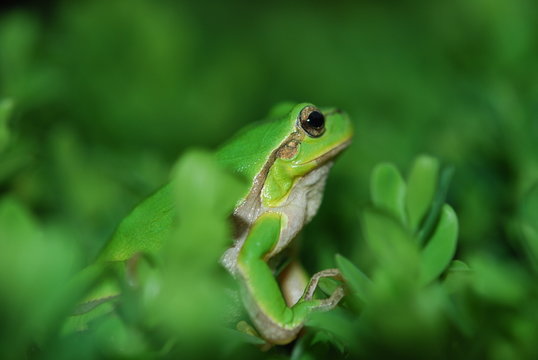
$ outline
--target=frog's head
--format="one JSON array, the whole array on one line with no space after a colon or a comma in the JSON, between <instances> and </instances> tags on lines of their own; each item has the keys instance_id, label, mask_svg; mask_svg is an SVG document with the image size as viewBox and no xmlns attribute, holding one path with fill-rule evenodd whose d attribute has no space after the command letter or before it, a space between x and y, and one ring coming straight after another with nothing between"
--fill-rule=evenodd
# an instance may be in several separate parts
<instances>
[{"instance_id":1,"label":"frog's head","mask_svg":"<svg viewBox=\"0 0 538 360\"><path fill-rule=\"evenodd\" d=\"M274 159L268 170L263 189L262 198L265 205L272 207L282 203L287 197L296 184L307 175L318 169L327 169L324 171L319 171L306 182L313 182L303 191L309 191L313 188L322 187L317 191L321 193L330 162L350 144L353 133L351 122L347 114L336 108L320 108L308 103L302 103L294 106L281 121L286 122L289 127L288 135L281 143L273 154Z\"/></svg>"},{"instance_id":2,"label":"frog's head","mask_svg":"<svg viewBox=\"0 0 538 360\"><path fill-rule=\"evenodd\" d=\"M293 125L289 137L283 141L276 154L277 158L287 162L290 171L296 173L300 176L332 159L350 144L353 133L351 123L347 114L338 109L332 108L319 109L312 104L304 103L293 106L288 115L288 122Z\"/></svg>"},{"instance_id":3,"label":"frog's head","mask_svg":"<svg viewBox=\"0 0 538 360\"><path fill-rule=\"evenodd\" d=\"M307 175L317 169L328 168L327 164L345 148L349 145L353 133L351 123L347 115L338 109L328 108L318 108L308 102L298 104L279 104L270 113L267 120L253 124L242 131L217 153L220 162L228 168L246 178L252 184L250 195L258 194L265 205L271 207L276 206L288 197L295 184Z\"/></svg>"}]
</instances>

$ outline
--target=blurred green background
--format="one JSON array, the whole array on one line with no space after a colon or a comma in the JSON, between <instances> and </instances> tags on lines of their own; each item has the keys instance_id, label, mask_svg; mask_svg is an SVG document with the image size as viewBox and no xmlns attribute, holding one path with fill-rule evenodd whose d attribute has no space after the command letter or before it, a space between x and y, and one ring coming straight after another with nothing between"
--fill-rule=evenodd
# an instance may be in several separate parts
<instances>
[{"instance_id":1,"label":"blurred green background","mask_svg":"<svg viewBox=\"0 0 538 360\"><path fill-rule=\"evenodd\" d=\"M315 221L305 231L302 253L310 271L330 266L337 251L368 268L369 256L364 248L358 218L359 211L369 202L368 187L371 169L382 160L395 163L404 173L418 154L428 153L456 167L448 198L461 220L457 259L490 253L493 263L523 264L519 270L535 280L510 226L518 216L521 203L538 176L538 4L532 0L376 1L284 1L258 2L99 0L93 1L21 1L0 5L0 133L0 191L5 217L0 234L3 256L12 260L0 266L5 276L34 264L36 273L18 281L16 277L3 280L1 291L10 291L11 281L30 284L41 269L58 283L58 274L76 270L91 260L121 220L137 202L168 180L171 167L182 152L191 147L215 149L240 128L263 117L278 101L308 101L320 106L335 106L348 111L357 129L354 143L335 165L327 185L325 200ZM46 240L38 245L16 245L16 236L25 236L26 221L35 222ZM36 293L5 300L4 309L26 309L40 296ZM12 332L16 323L7 310L0 310L3 336ZM24 252L29 261L18 261L16 251ZM17 235L7 228L23 222ZM535 340L535 329L522 331ZM525 294L538 292L533 286Z\"/></svg>"}]
</instances>

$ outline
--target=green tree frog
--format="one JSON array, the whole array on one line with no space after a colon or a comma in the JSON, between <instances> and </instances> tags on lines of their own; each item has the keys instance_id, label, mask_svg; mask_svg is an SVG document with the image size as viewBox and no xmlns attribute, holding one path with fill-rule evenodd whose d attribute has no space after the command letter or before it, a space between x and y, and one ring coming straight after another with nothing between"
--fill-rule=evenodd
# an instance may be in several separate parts
<instances>
[{"instance_id":1,"label":"green tree frog","mask_svg":"<svg viewBox=\"0 0 538 360\"><path fill-rule=\"evenodd\" d=\"M232 216L235 233L234 243L222 256L221 263L240 284L242 300L254 326L265 340L272 344L287 344L296 338L310 312L333 309L345 294L340 286L326 299L316 299L313 295L321 277L340 277L337 269L323 270L308 279L299 263L292 260L276 278L274 260L283 254L302 227L312 219L319 207L328 173L335 157L350 144L353 132L350 120L345 113L337 109L320 109L309 103L292 104L283 104L275 107L266 120L246 128L217 152L216 157L223 166L248 179L250 186L248 193L238 201ZM101 252L98 261L124 262L128 268L138 254L155 251L166 237L166 232L172 223L172 203L169 186L165 186L134 209L132 213L122 221L115 234ZM99 304L99 297L91 301Z\"/></svg>"}]
</instances>

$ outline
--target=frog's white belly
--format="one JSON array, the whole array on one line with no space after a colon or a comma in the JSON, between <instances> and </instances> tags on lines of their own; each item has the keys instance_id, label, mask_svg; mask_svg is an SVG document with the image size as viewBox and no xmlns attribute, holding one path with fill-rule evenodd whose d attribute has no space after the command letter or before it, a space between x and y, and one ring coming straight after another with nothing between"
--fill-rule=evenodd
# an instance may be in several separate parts
<instances>
[{"instance_id":1,"label":"frog's white belly","mask_svg":"<svg viewBox=\"0 0 538 360\"><path fill-rule=\"evenodd\" d=\"M270 207L264 206L261 202L259 193L247 197L243 203L235 210L234 216L239 222L249 225L235 240L233 246L226 251L221 259L222 265L235 275L236 266L238 254L248 234L250 225L253 224L257 218L267 212L281 213L288 219L282 228L279 241L267 258L271 257L278 253L288 246L304 225L308 223L317 212L321 202L326 181L329 171L334 162L330 161L297 180L289 194L282 204L276 207Z\"/></svg>"}]
</instances>

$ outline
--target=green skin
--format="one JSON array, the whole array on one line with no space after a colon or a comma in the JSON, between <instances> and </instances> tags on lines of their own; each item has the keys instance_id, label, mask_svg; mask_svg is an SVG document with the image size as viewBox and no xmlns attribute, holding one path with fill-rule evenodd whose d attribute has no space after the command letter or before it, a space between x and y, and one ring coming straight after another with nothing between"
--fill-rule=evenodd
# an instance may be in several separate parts
<instances>
[{"instance_id":1,"label":"green skin","mask_svg":"<svg viewBox=\"0 0 538 360\"><path fill-rule=\"evenodd\" d=\"M328 269L315 274L308 283L304 272L296 262L277 281L274 270L267 262L287 247L302 227L310 220L319 205L326 174L325 170L315 171L322 168L328 169L333 158L350 143L352 132L351 124L346 114L334 109L315 109L312 104L302 103L295 105L283 104L274 108L265 121L254 124L244 130L217 152L217 159L225 167L249 180L252 185L250 190L237 204L234 215L238 235L234 244L223 257L222 262L240 284L243 301L253 323L263 338L272 344L285 344L295 339L309 313L333 308L343 296L343 288L338 288L327 299L314 299L313 295L320 278L329 276L339 278L337 269ZM139 205L121 223L116 232L99 255L97 263L129 264L141 254L150 254L155 252L170 234L173 221L173 198L170 185L166 185ZM323 113L325 121L323 134L316 137L310 136L300 123L301 110L308 108ZM113 286L102 286L100 291L94 293L87 303L99 304L113 294Z\"/></svg>"}]
</instances>

